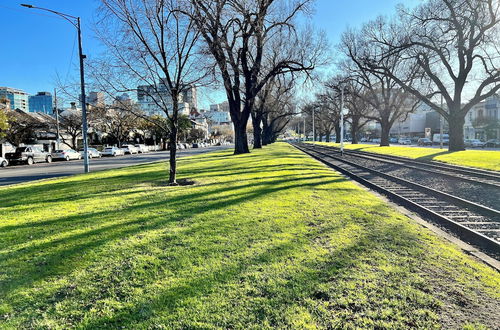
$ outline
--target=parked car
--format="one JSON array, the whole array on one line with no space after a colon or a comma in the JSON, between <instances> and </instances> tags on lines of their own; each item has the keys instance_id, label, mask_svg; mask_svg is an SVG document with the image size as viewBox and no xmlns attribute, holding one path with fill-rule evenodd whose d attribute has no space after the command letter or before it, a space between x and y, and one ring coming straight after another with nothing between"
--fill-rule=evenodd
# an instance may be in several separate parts
<instances>
[{"instance_id":1,"label":"parked car","mask_svg":"<svg viewBox=\"0 0 500 330\"><path fill-rule=\"evenodd\" d=\"M124 152L124 154L137 154L139 152L137 147L136 147L133 145L122 145L122 147L121 147Z\"/></svg>"},{"instance_id":2,"label":"parked car","mask_svg":"<svg viewBox=\"0 0 500 330\"><path fill-rule=\"evenodd\" d=\"M101 158L101 154L97 149L93 148L88 148L88 152L89 156L90 159L95 158ZM79 151L81 155L82 159L84 156L84 151L85 150L81 149Z\"/></svg>"},{"instance_id":3,"label":"parked car","mask_svg":"<svg viewBox=\"0 0 500 330\"><path fill-rule=\"evenodd\" d=\"M8 160L0 156L0 167L4 167L8 166L9 163Z\"/></svg>"},{"instance_id":4,"label":"parked car","mask_svg":"<svg viewBox=\"0 0 500 330\"><path fill-rule=\"evenodd\" d=\"M390 143L398 143L398 139L394 137L391 137L389 140Z\"/></svg>"},{"instance_id":5,"label":"parked car","mask_svg":"<svg viewBox=\"0 0 500 330\"><path fill-rule=\"evenodd\" d=\"M375 138L371 140L373 141L371 142L376 143L381 143L381 139L379 138Z\"/></svg>"},{"instance_id":6,"label":"parked car","mask_svg":"<svg viewBox=\"0 0 500 330\"><path fill-rule=\"evenodd\" d=\"M199 148L199 144L197 143L193 143L192 146L192 148Z\"/></svg>"},{"instance_id":7,"label":"parked car","mask_svg":"<svg viewBox=\"0 0 500 330\"><path fill-rule=\"evenodd\" d=\"M399 144L404 145L411 145L412 143L411 139L407 138L400 138L398 141Z\"/></svg>"},{"instance_id":8,"label":"parked car","mask_svg":"<svg viewBox=\"0 0 500 330\"><path fill-rule=\"evenodd\" d=\"M500 147L500 139L491 139L487 141L486 142L486 147L490 147L495 148Z\"/></svg>"},{"instance_id":9,"label":"parked car","mask_svg":"<svg viewBox=\"0 0 500 330\"><path fill-rule=\"evenodd\" d=\"M177 150L180 150L185 149L184 145L181 143L177 143Z\"/></svg>"},{"instance_id":10,"label":"parked car","mask_svg":"<svg viewBox=\"0 0 500 330\"><path fill-rule=\"evenodd\" d=\"M464 141L464 145L468 147L478 148L479 147L484 148L486 145L486 143L481 141L478 139L467 139L465 140Z\"/></svg>"},{"instance_id":11,"label":"parked car","mask_svg":"<svg viewBox=\"0 0 500 330\"><path fill-rule=\"evenodd\" d=\"M114 157L124 155L124 152L122 148L112 147L106 147L101 153L102 156L110 156Z\"/></svg>"},{"instance_id":12,"label":"parked car","mask_svg":"<svg viewBox=\"0 0 500 330\"><path fill-rule=\"evenodd\" d=\"M149 148L146 145L142 144L135 144L136 149L137 147L138 153L145 153L149 152Z\"/></svg>"},{"instance_id":13,"label":"parked car","mask_svg":"<svg viewBox=\"0 0 500 330\"><path fill-rule=\"evenodd\" d=\"M426 138L419 138L417 142L417 145L422 146L432 146L433 142L430 139Z\"/></svg>"},{"instance_id":14,"label":"parked car","mask_svg":"<svg viewBox=\"0 0 500 330\"><path fill-rule=\"evenodd\" d=\"M38 147L34 146L27 146L23 147L17 147L13 153L6 153L5 157L9 163L24 163L30 165L37 162L46 162L50 163L53 158L49 153L44 151Z\"/></svg>"},{"instance_id":15,"label":"parked car","mask_svg":"<svg viewBox=\"0 0 500 330\"><path fill-rule=\"evenodd\" d=\"M55 150L51 155L54 160L67 160L65 161L74 160L78 160L82 158L82 155L78 152L72 149L66 149L62 150Z\"/></svg>"},{"instance_id":16,"label":"parked car","mask_svg":"<svg viewBox=\"0 0 500 330\"><path fill-rule=\"evenodd\" d=\"M433 137L433 143L436 144L440 144L441 142L441 134L434 134ZM443 143L444 145L448 145L449 143L449 134L442 134Z\"/></svg>"}]
</instances>

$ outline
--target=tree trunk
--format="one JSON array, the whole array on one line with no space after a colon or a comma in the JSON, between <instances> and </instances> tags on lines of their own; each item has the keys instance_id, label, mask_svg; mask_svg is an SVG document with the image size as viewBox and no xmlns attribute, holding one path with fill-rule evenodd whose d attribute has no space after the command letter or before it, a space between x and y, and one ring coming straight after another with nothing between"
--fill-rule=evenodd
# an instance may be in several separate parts
<instances>
[{"instance_id":1,"label":"tree trunk","mask_svg":"<svg viewBox=\"0 0 500 330\"><path fill-rule=\"evenodd\" d=\"M449 117L449 151L460 151L465 150L464 141L464 137L463 130L465 122L465 117L460 115L456 112L452 112Z\"/></svg>"},{"instance_id":2,"label":"tree trunk","mask_svg":"<svg viewBox=\"0 0 500 330\"><path fill-rule=\"evenodd\" d=\"M240 154L249 153L249 149L248 144L246 128L246 122L242 123L242 121L237 121L234 123L235 139L235 148L234 153L235 155Z\"/></svg>"},{"instance_id":3,"label":"tree trunk","mask_svg":"<svg viewBox=\"0 0 500 330\"><path fill-rule=\"evenodd\" d=\"M330 142L330 139L331 131L328 131L325 138L325 142Z\"/></svg>"},{"instance_id":4,"label":"tree trunk","mask_svg":"<svg viewBox=\"0 0 500 330\"><path fill-rule=\"evenodd\" d=\"M270 134L269 135L270 127L268 121L267 115L265 115L261 117L262 123L262 145L267 145L271 143Z\"/></svg>"},{"instance_id":5,"label":"tree trunk","mask_svg":"<svg viewBox=\"0 0 500 330\"><path fill-rule=\"evenodd\" d=\"M389 146L389 139L390 129L391 127L388 121L382 121L381 124L381 139L380 146Z\"/></svg>"},{"instance_id":6,"label":"tree trunk","mask_svg":"<svg viewBox=\"0 0 500 330\"><path fill-rule=\"evenodd\" d=\"M359 117L353 116L352 119L351 128L351 132L352 144L358 144L358 133L359 121Z\"/></svg>"},{"instance_id":7,"label":"tree trunk","mask_svg":"<svg viewBox=\"0 0 500 330\"><path fill-rule=\"evenodd\" d=\"M176 158L177 132L177 128L175 124L173 124L169 139L169 152L170 156L169 161L169 185L175 185L177 184L176 179Z\"/></svg>"},{"instance_id":8,"label":"tree trunk","mask_svg":"<svg viewBox=\"0 0 500 330\"><path fill-rule=\"evenodd\" d=\"M252 113L253 134L254 138L253 148L256 149L262 148L262 129L261 127L262 117L260 114L256 113Z\"/></svg>"},{"instance_id":9,"label":"tree trunk","mask_svg":"<svg viewBox=\"0 0 500 330\"><path fill-rule=\"evenodd\" d=\"M335 128L334 126L336 136L335 141L336 143L340 143L341 137L341 130L340 125L339 123L335 123Z\"/></svg>"}]
</instances>

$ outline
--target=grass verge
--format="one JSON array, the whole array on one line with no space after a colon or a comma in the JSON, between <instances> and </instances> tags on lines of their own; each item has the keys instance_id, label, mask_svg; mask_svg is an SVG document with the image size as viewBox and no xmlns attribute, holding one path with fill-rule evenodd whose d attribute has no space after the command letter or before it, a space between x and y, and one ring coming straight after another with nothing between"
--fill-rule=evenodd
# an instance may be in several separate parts
<instances>
[{"instance_id":1,"label":"grass verge","mask_svg":"<svg viewBox=\"0 0 500 330\"><path fill-rule=\"evenodd\" d=\"M179 159L180 178L194 179L198 184L181 187L165 187L166 164L158 163L0 188L0 328L131 328L287 328L384 327L399 328L468 327L495 326L499 324L500 280L498 273L479 263L394 210L384 202L286 144L280 143L246 155L232 156L230 150Z\"/></svg>"},{"instance_id":2,"label":"grass verge","mask_svg":"<svg viewBox=\"0 0 500 330\"><path fill-rule=\"evenodd\" d=\"M424 161L437 161L456 165L480 168L489 170L500 171L500 151L478 150L470 150L454 152L450 152L446 150L430 148L398 146L382 147L371 144L354 144L346 143L344 148L348 149L404 157ZM334 146L338 147L341 144L329 142L315 142L318 144Z\"/></svg>"}]
</instances>

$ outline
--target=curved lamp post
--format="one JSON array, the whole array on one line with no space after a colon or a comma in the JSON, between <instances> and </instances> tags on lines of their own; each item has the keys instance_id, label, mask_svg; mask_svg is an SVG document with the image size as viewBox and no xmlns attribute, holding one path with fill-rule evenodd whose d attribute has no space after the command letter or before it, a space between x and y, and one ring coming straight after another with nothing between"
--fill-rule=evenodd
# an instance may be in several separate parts
<instances>
[{"instance_id":1,"label":"curved lamp post","mask_svg":"<svg viewBox=\"0 0 500 330\"><path fill-rule=\"evenodd\" d=\"M84 174L89 172L88 140L88 131L87 118L86 97L85 91L84 70L84 66L83 61L86 57L82 52L82 45L81 30L80 17L77 17L70 15L62 13L49 9L38 7L28 4L21 4L21 6L32 9L36 9L50 12L63 18L69 22L77 29L78 33L79 54L80 70L81 93L82 111L82 128L84 156Z\"/></svg>"}]
</instances>

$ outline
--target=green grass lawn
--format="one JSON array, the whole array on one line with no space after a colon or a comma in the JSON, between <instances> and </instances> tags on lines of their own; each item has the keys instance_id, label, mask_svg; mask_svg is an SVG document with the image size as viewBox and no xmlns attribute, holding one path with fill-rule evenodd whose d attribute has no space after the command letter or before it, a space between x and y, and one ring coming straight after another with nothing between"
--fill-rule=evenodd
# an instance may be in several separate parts
<instances>
[{"instance_id":1,"label":"green grass lawn","mask_svg":"<svg viewBox=\"0 0 500 330\"><path fill-rule=\"evenodd\" d=\"M0 329L27 328L54 329L79 328L126 328L135 329L168 328L359 328L460 327L477 328L500 325L500 278L497 272L465 255L456 248L397 212L378 198L286 144L279 143L245 155L231 156L231 150L179 159L180 177L196 180L195 186L166 187L166 163L157 163L0 188Z\"/></svg>"},{"instance_id":2,"label":"green grass lawn","mask_svg":"<svg viewBox=\"0 0 500 330\"><path fill-rule=\"evenodd\" d=\"M491 170L500 171L500 151L478 150L470 150L455 152L450 152L445 149L426 148L399 146L381 147L377 145L369 144L354 144L346 143L344 148L349 149L403 157L426 161L438 161L457 165L481 168ZM341 144L322 142L315 142L318 144L329 145L338 147Z\"/></svg>"}]
</instances>

